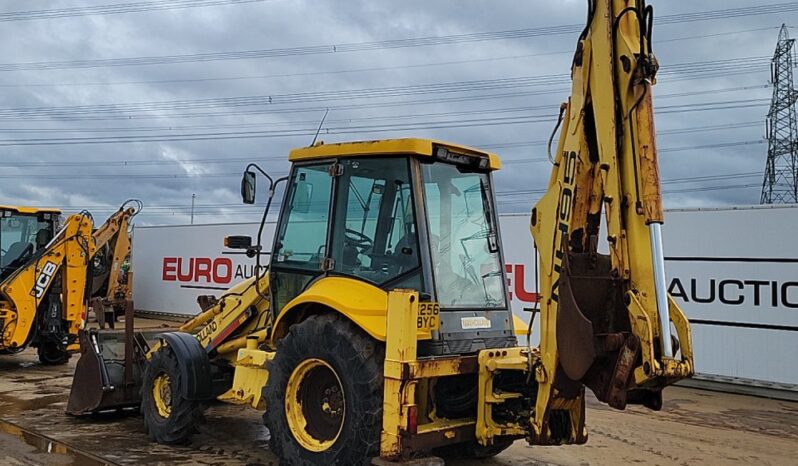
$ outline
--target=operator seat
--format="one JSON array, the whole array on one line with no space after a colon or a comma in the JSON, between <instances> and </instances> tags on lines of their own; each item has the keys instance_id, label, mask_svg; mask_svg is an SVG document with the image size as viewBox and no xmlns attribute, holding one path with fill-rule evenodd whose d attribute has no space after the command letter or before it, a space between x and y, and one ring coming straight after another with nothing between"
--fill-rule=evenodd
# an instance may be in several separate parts
<instances>
[{"instance_id":1,"label":"operator seat","mask_svg":"<svg viewBox=\"0 0 798 466\"><path fill-rule=\"evenodd\" d=\"M39 230L36 235L36 251L37 251L47 246L47 245L51 240L53 236L51 231L46 227Z\"/></svg>"}]
</instances>

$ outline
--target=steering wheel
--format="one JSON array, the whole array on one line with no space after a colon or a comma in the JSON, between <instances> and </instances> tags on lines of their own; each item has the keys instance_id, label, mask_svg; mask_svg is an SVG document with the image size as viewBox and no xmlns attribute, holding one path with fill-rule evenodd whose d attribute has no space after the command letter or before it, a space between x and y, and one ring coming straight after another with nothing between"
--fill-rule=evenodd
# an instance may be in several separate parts
<instances>
[{"instance_id":1,"label":"steering wheel","mask_svg":"<svg viewBox=\"0 0 798 466\"><path fill-rule=\"evenodd\" d=\"M345 241L347 242L357 249L359 253L363 253L368 250L373 246L373 239L362 233L352 229L346 228L345 231Z\"/></svg>"}]
</instances>

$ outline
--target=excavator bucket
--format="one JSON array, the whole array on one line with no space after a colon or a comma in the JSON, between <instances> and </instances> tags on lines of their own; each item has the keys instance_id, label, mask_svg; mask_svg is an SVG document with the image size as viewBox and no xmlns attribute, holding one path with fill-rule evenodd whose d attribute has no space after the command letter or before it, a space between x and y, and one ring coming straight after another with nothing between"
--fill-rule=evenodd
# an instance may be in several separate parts
<instances>
[{"instance_id":1,"label":"excavator bucket","mask_svg":"<svg viewBox=\"0 0 798 466\"><path fill-rule=\"evenodd\" d=\"M575 298L570 278L564 272L561 276L560 291L560 306L557 318L557 341L560 354L560 363L564 371L569 378L576 381L581 380L593 364L596 357L593 328L592 323L582 312Z\"/></svg>"},{"instance_id":2,"label":"excavator bucket","mask_svg":"<svg viewBox=\"0 0 798 466\"><path fill-rule=\"evenodd\" d=\"M640 340L631 333L630 325L622 298L622 292L611 272L611 261L608 256L595 253L573 253L564 258L559 287L559 311L557 317L557 336L561 367L569 379L582 382L592 390L599 400L603 401L618 409L623 409L627 402L627 392L630 387L632 372L639 358Z\"/></svg>"},{"instance_id":3,"label":"excavator bucket","mask_svg":"<svg viewBox=\"0 0 798 466\"><path fill-rule=\"evenodd\" d=\"M125 327L124 331L90 329L80 331L81 356L77 363L66 411L68 414L78 416L115 411L136 407L141 403L140 390L142 369L149 346L149 342L161 331L143 332L135 332L133 326L133 317L132 306L128 306L125 313Z\"/></svg>"}]
</instances>

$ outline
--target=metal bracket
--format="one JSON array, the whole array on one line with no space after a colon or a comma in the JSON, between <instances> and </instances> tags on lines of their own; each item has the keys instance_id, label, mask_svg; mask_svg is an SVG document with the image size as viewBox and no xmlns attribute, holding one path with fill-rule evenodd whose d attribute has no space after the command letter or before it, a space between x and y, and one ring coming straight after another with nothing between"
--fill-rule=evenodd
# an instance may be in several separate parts
<instances>
[{"instance_id":1,"label":"metal bracket","mask_svg":"<svg viewBox=\"0 0 798 466\"><path fill-rule=\"evenodd\" d=\"M340 176L344 173L344 168L342 164L338 163L332 163L328 168L328 172L329 176L334 177Z\"/></svg>"},{"instance_id":2,"label":"metal bracket","mask_svg":"<svg viewBox=\"0 0 798 466\"><path fill-rule=\"evenodd\" d=\"M330 258L324 258L321 263L320 266L321 271L326 272L333 270L335 266L335 262L334 259Z\"/></svg>"}]
</instances>

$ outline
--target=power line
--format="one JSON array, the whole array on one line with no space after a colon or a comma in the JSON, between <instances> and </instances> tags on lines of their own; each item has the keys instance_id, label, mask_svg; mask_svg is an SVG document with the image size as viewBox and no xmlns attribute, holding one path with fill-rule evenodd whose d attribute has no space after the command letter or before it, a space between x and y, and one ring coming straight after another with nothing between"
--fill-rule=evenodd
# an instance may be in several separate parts
<instances>
[{"instance_id":1,"label":"power line","mask_svg":"<svg viewBox=\"0 0 798 466\"><path fill-rule=\"evenodd\" d=\"M316 134L316 128L306 127L304 128L287 128L276 130L183 133L179 134L128 135L12 139L0 140L0 146L42 146L88 144L106 144L158 142L193 141L299 137ZM556 115L546 113L511 116L504 116L485 118L474 118L401 122L393 122L382 124L347 125L327 127L321 132L325 135L354 134L380 132L413 131L439 129L463 128L484 126L550 123ZM660 106L659 114L722 110L741 108L748 108L767 105L767 99L747 99L738 100L664 106ZM465 112L470 115L476 112Z\"/></svg>"},{"instance_id":2,"label":"power line","mask_svg":"<svg viewBox=\"0 0 798 466\"><path fill-rule=\"evenodd\" d=\"M449 61L440 61L416 64L336 70L260 75L176 79L105 82L52 83L34 83L0 84L0 88L5 87L47 87L70 86L93 86L152 84L183 84L188 83L251 80L259 80L277 78L297 77L370 72L443 66L510 60L515 60L563 54L572 54L574 51L559 51L520 55Z\"/></svg>"},{"instance_id":3,"label":"power line","mask_svg":"<svg viewBox=\"0 0 798 466\"><path fill-rule=\"evenodd\" d=\"M268 155L258 154L244 157L219 156L214 157L183 159L156 159L134 160L109 160L110 157L105 157L101 160L61 162L57 161L35 162L0 162L0 167L20 168L25 167L119 167L123 168L145 166L156 166L182 164L243 164L253 161L287 161L287 155ZM732 123L721 125L710 125L658 131L658 137L700 132L723 131L760 126L761 122L757 121L748 122ZM467 145L481 149L492 150L506 148L510 148L544 146L547 142L545 139L535 141L520 141L497 143L476 143ZM528 160L530 162L548 162L547 158L542 157ZM527 162L527 160L519 161L512 159L503 159L503 163L512 163Z\"/></svg>"},{"instance_id":4,"label":"power line","mask_svg":"<svg viewBox=\"0 0 798 466\"><path fill-rule=\"evenodd\" d=\"M49 179L56 179L64 181L84 179L92 179L96 181L127 179L191 179L235 177L241 176L240 172L183 173L166 174L162 173L152 174L100 173L85 173L87 172L65 174L61 172L57 173L42 173L38 171L34 173L30 172L23 174L0 174L0 179L18 179L22 178ZM745 141L687 146L660 149L659 153L676 152L748 146L764 144L763 140L755 141ZM531 159L517 159L503 160L503 165L534 163L548 161L544 158L533 158ZM241 163L262 160L275 160L278 158L253 157L240 159ZM283 156L278 159L287 162L287 157Z\"/></svg>"},{"instance_id":5,"label":"power line","mask_svg":"<svg viewBox=\"0 0 798 466\"><path fill-rule=\"evenodd\" d=\"M192 130L230 128L255 128L305 124L315 124L318 120L245 123L221 124L150 126L80 127L44 128L40 126L17 128L10 127L0 128L0 133L96 133L119 132L142 132ZM550 110L554 107L553 103L544 105L515 107L505 108L481 108L477 110L466 110L443 112L390 115L332 119L327 119L328 123L349 123L360 121L415 119L420 117L441 116L453 116L494 113L512 113L535 110ZM736 92L763 89L768 89L770 85L759 85L712 89L703 89L694 91L664 94L659 94L655 97L659 100L665 99ZM303 107L297 111L303 113L307 112ZM341 110L339 107L333 110Z\"/></svg>"},{"instance_id":6,"label":"power line","mask_svg":"<svg viewBox=\"0 0 798 466\"><path fill-rule=\"evenodd\" d=\"M258 215L262 213L263 206L257 205L253 206L227 203L229 204L218 204L196 205L194 215L247 214ZM759 188L760 184L752 184L703 186L675 189L664 189L662 194L679 194L755 188ZM147 206L141 214L152 216L160 216L189 215L191 207L182 205L172 206ZM498 205L499 209L509 205L527 204L531 206L537 199L531 197L527 199L506 200L501 197L510 192L497 192L496 194L499 199ZM95 214L116 212L118 207L104 206L97 208L82 206L50 206L61 210L78 209L90 210ZM541 194L545 193L545 189L512 192L512 194L525 195ZM758 177L760 173L751 173L744 176L738 176L729 179L737 179L751 177ZM281 202L276 201L272 204L272 208L277 209L281 206ZM664 181L663 185L670 182L677 183L678 179Z\"/></svg>"},{"instance_id":7,"label":"power line","mask_svg":"<svg viewBox=\"0 0 798 466\"><path fill-rule=\"evenodd\" d=\"M745 172L741 173L733 173L717 175L712 175L696 177L686 177L666 179L661 182L662 185L678 184L715 181L723 181L735 179L741 179L761 176L759 172ZM538 188L540 189L524 190L502 191L495 192L497 197L521 195L540 194L547 192L547 188ZM704 187L697 187L695 188L683 188L686 189L699 189Z\"/></svg>"},{"instance_id":8,"label":"power line","mask_svg":"<svg viewBox=\"0 0 798 466\"><path fill-rule=\"evenodd\" d=\"M758 184L739 184L737 185L727 185L711 186L690 188L670 190L663 190L663 194L667 195L693 193L717 191L738 190L757 188L762 186ZM531 206L540 199L538 198L529 198L531 199L508 200L498 204L500 209L501 209L507 206L516 205L527 205ZM544 191L536 194L542 194Z\"/></svg>"},{"instance_id":9,"label":"power line","mask_svg":"<svg viewBox=\"0 0 798 466\"><path fill-rule=\"evenodd\" d=\"M80 69L85 68L154 65L229 60L270 58L356 52L403 48L420 47L536 37L578 33L585 26L581 24L564 25L500 31L387 40L311 46L241 51L232 51L192 54L61 61L14 63L0 64L0 71L49 70ZM781 14L798 11L798 2L784 3L668 15L657 18L658 24L670 24L687 23L758 15Z\"/></svg>"},{"instance_id":10,"label":"power line","mask_svg":"<svg viewBox=\"0 0 798 466\"><path fill-rule=\"evenodd\" d=\"M766 140L751 140L747 141L743 141L724 143L707 144L701 145L685 146L669 148L663 148L658 150L659 153L679 152L700 150L724 148L749 146L765 144ZM539 158L516 160L503 160L504 165L522 164L548 162L548 158Z\"/></svg>"},{"instance_id":11,"label":"power line","mask_svg":"<svg viewBox=\"0 0 798 466\"><path fill-rule=\"evenodd\" d=\"M563 87L529 91L521 91L419 99L410 100L374 102L353 104L339 104L334 106L281 108L279 104L274 107L238 110L210 112L145 114L124 114L118 115L106 114L94 116L89 114L85 115L71 116L67 113L56 116L63 121L96 121L153 119L176 118L208 118L224 116L323 112L327 110L336 111L427 105L444 103L471 102L481 100L487 100L546 95L559 95L567 93L570 89ZM29 117L6 117L1 119L9 121L39 120L43 118L49 118L57 115L46 115ZM722 71L719 75L726 77L732 75L751 72L747 70L740 71ZM702 79L714 76L707 75L693 76L689 79ZM705 93L726 92L726 90L706 90ZM671 78L669 82L680 80L677 78ZM754 89L758 86L751 86L746 89ZM687 92L680 95L688 95ZM694 92L689 94L698 95Z\"/></svg>"},{"instance_id":12,"label":"power line","mask_svg":"<svg viewBox=\"0 0 798 466\"><path fill-rule=\"evenodd\" d=\"M236 81L245 80L258 80L278 78L312 76L335 74L359 73L444 66L510 60L515 60L565 54L572 54L574 50L549 52L509 56L449 61L440 61L416 64L336 70L331 70L295 73L217 77L151 80L91 82L31 83L0 84L0 88L38 87L107 86L152 84L180 84L204 82ZM774 29L774 26L773 27L759 28L728 31L720 33L697 35L658 40L658 43L681 41L740 34Z\"/></svg>"},{"instance_id":13,"label":"power line","mask_svg":"<svg viewBox=\"0 0 798 466\"><path fill-rule=\"evenodd\" d=\"M92 119L101 114L105 117L130 119L135 113L180 110L199 110L256 106L272 106L328 102L339 100L387 98L417 95L461 93L567 84L569 75L541 75L506 78L419 84L412 85L282 94L196 99L66 106L26 107L0 109L0 119L9 120L53 118ZM677 74L695 75L708 72L728 74L743 70L758 69L768 63L768 57L749 57L745 58L717 60L710 62L675 64L662 71L662 75Z\"/></svg>"},{"instance_id":14,"label":"power line","mask_svg":"<svg viewBox=\"0 0 798 466\"><path fill-rule=\"evenodd\" d=\"M138 12L194 8L262 2L276 0L163 0L157 1L137 2L90 6L50 9L22 11L0 13L0 22L29 21L47 19L56 19L87 16L120 14Z\"/></svg>"}]
</instances>

